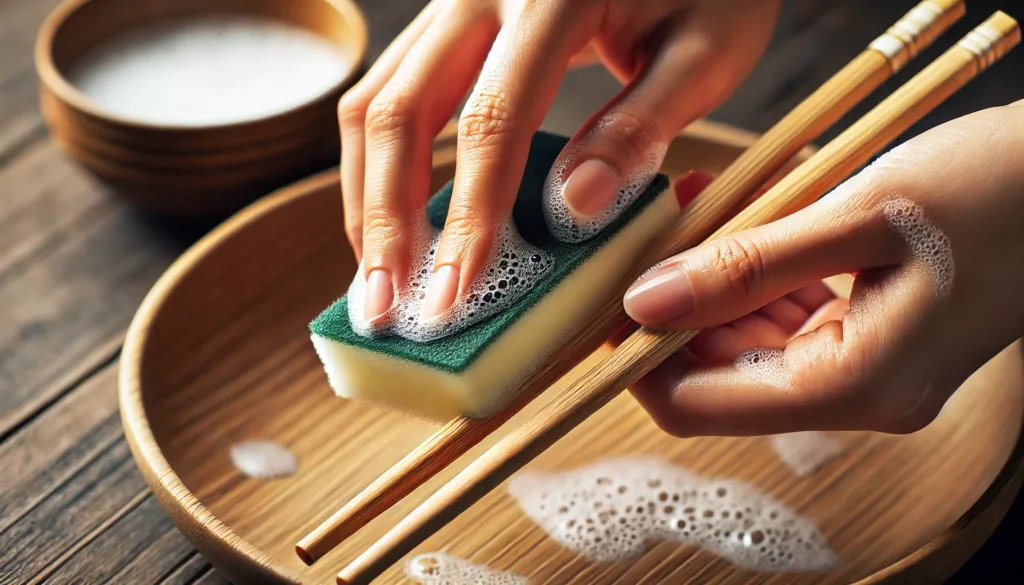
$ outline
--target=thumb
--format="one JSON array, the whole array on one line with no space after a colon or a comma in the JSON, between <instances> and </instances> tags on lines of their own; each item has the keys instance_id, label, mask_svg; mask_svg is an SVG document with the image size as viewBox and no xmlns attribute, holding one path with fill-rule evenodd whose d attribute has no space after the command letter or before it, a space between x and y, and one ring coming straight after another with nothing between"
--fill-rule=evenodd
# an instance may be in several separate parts
<instances>
[{"instance_id":1,"label":"thumb","mask_svg":"<svg viewBox=\"0 0 1024 585\"><path fill-rule=\"evenodd\" d=\"M775 222L715 239L657 264L633 283L624 298L624 308L631 318L643 325L664 329L704 329L738 319L787 294L831 276L893 265L900 261L904 243L888 227L884 216L879 210L858 204L853 200L864 201L864 197L826 197L807 208ZM854 179L837 190L855 189L855 183L865 184ZM885 186L876 184L871 189Z\"/></svg>"}]
</instances>

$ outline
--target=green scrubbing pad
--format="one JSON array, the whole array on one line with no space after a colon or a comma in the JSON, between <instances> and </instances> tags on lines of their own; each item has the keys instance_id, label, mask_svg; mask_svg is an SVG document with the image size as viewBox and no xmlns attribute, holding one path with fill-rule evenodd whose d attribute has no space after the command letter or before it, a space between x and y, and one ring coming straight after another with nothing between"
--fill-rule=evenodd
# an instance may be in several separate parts
<instances>
[{"instance_id":1,"label":"green scrubbing pad","mask_svg":"<svg viewBox=\"0 0 1024 585\"><path fill-rule=\"evenodd\" d=\"M594 238L579 244L564 244L551 236L546 227L542 204L543 188L549 171L568 139L539 131L533 138L524 174L513 210L513 219L520 234L530 243L548 252L554 260L553 267L535 287L509 309L453 335L428 342L416 342L398 337L366 338L356 333L352 328L347 309L347 297L340 298L313 321L310 328L315 335L340 343L417 362L429 367L455 373L462 371L493 341L602 246L668 187L668 178L659 174L630 208ZM439 229L443 227L452 193L452 183L450 182L431 198L427 206L428 220Z\"/></svg>"}]
</instances>

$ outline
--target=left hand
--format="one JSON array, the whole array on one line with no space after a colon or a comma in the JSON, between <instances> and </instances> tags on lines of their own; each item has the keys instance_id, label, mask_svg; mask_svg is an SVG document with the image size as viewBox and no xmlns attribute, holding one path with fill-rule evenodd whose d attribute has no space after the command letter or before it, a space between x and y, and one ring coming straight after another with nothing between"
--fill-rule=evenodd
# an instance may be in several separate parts
<instances>
[{"instance_id":1,"label":"left hand","mask_svg":"<svg viewBox=\"0 0 1024 585\"><path fill-rule=\"evenodd\" d=\"M778 221L703 244L666 261L660 269L633 284L624 301L627 313L640 324L660 329L703 329L695 340L630 389L659 425L675 435L762 435L804 430L872 430L897 433L913 432L929 424L968 376L1024 333L1024 127L1024 101L986 110L949 122L903 144L811 206ZM850 300L838 299L820 281L838 274L857 274Z\"/></svg>"}]
</instances>

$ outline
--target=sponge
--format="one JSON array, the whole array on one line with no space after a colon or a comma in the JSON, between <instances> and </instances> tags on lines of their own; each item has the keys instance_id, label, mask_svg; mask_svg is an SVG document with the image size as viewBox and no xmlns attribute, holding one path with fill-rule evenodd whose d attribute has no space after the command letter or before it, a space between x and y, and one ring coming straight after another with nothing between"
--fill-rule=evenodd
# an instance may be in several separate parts
<instances>
[{"instance_id":1,"label":"sponge","mask_svg":"<svg viewBox=\"0 0 1024 585\"><path fill-rule=\"evenodd\" d=\"M517 231L550 265L528 291L505 310L447 336L423 342L395 336L367 337L354 329L346 295L334 303L311 323L312 340L335 392L342 397L377 402L426 419L445 420L458 415L485 417L497 412L514 398L516 383L540 365L547 356L569 337L586 327L587 320L629 272L640 255L666 230L680 209L664 175L656 175L643 193L614 221L589 240L579 243L564 243L551 235L545 222L543 196L547 175L568 139L539 131L534 137L512 216ZM450 182L429 200L426 212L430 223L438 230L443 227L453 188ZM503 258L499 255L495 261L532 261L528 258Z\"/></svg>"}]
</instances>

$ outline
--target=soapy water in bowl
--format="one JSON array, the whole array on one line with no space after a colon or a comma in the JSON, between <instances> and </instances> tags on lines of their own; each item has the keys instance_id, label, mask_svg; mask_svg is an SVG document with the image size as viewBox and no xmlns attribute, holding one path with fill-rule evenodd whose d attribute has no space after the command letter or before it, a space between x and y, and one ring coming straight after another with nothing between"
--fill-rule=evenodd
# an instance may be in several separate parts
<instances>
[{"instance_id":1,"label":"soapy water in bowl","mask_svg":"<svg viewBox=\"0 0 1024 585\"><path fill-rule=\"evenodd\" d=\"M270 18L239 15L221 15L178 19L113 36L89 51L66 72L69 82L99 107L114 115L141 122L189 127L237 123L278 114L317 98L347 77L352 67L341 50L327 39L296 25Z\"/></svg>"}]
</instances>

